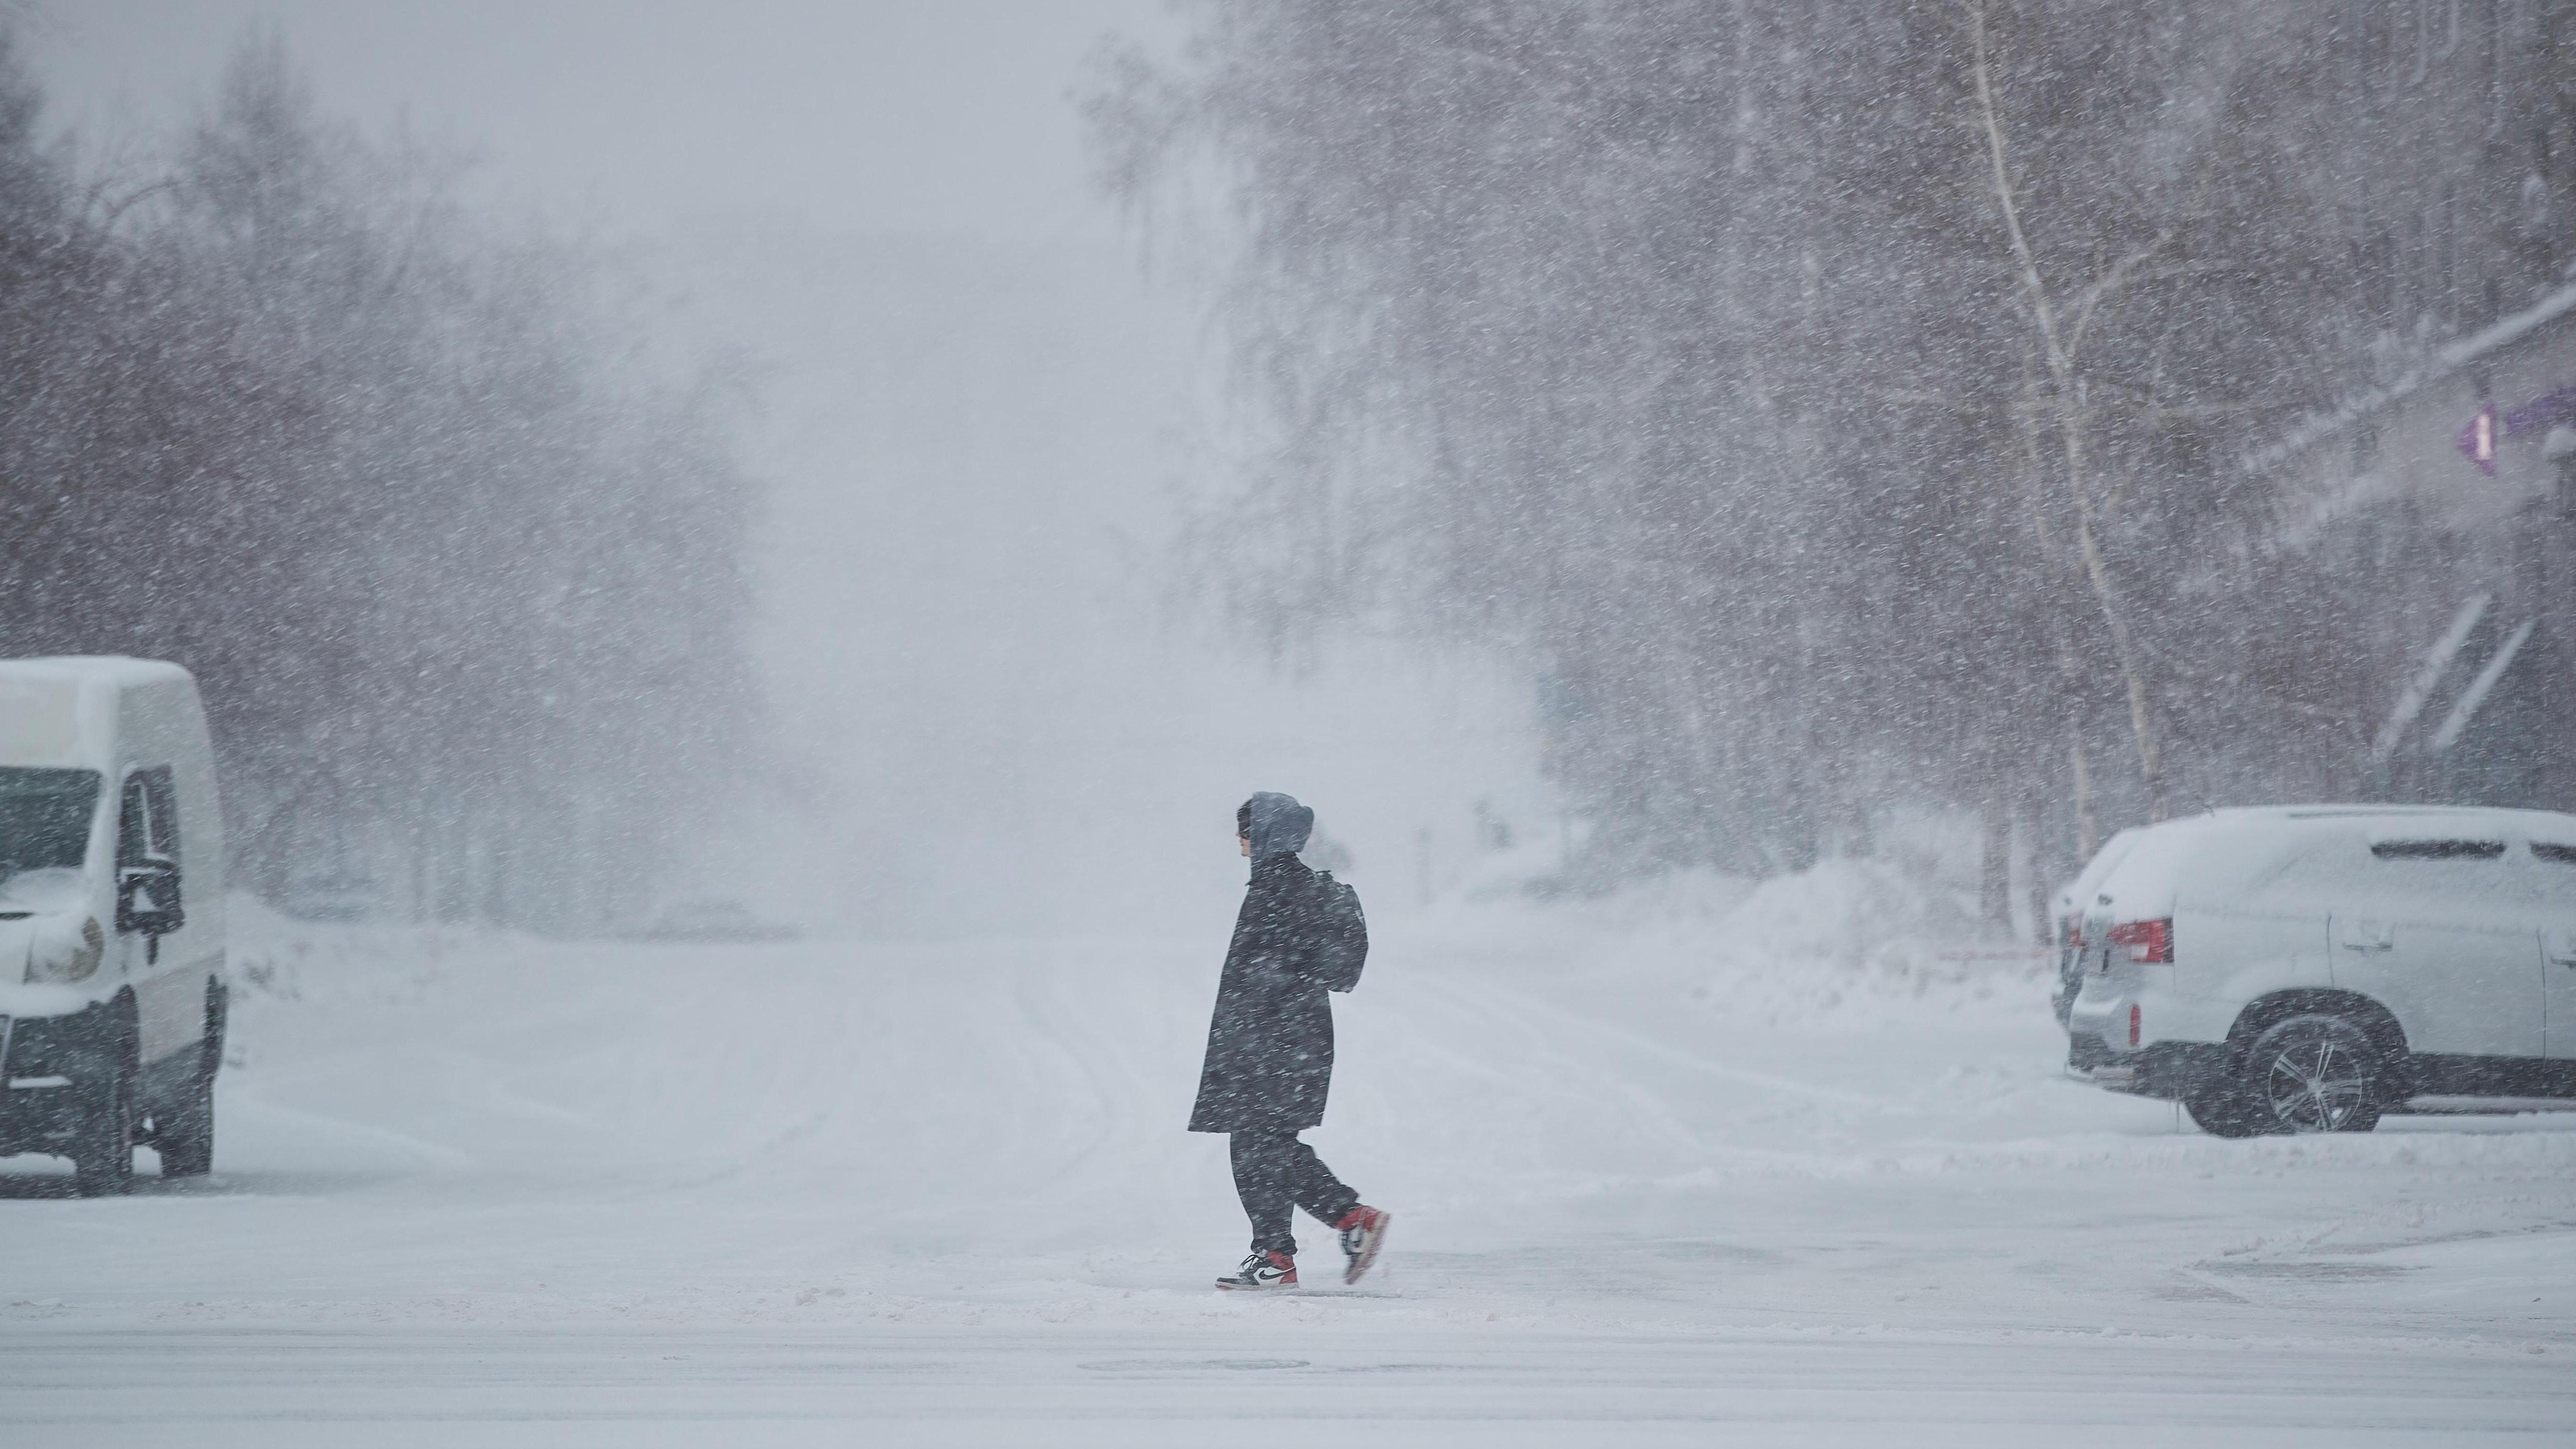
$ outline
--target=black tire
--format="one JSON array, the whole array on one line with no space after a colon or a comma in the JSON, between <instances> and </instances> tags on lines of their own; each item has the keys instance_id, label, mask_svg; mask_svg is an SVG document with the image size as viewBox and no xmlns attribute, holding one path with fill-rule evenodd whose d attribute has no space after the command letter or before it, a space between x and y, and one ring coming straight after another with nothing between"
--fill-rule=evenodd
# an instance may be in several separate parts
<instances>
[{"instance_id":1,"label":"black tire","mask_svg":"<svg viewBox=\"0 0 2576 1449\"><path fill-rule=\"evenodd\" d=\"M211 1171L214 1133L213 1094L213 1071L200 1065L164 1116L156 1116L154 1143L160 1157L162 1178L202 1177Z\"/></svg>"},{"instance_id":2,"label":"black tire","mask_svg":"<svg viewBox=\"0 0 2576 1449\"><path fill-rule=\"evenodd\" d=\"M214 1141L213 1083L222 1059L226 1004L221 983L209 981L205 1031L196 1068L164 1119L156 1114L154 1144L161 1159L161 1175L165 1178L199 1177L210 1173Z\"/></svg>"},{"instance_id":3,"label":"black tire","mask_svg":"<svg viewBox=\"0 0 2576 1449\"><path fill-rule=\"evenodd\" d=\"M72 1147L76 1191L83 1197L119 1195L129 1190L132 1181L136 1120L136 1070L130 1046L121 1043L110 1055L110 1066L104 1079L86 1084L79 1125Z\"/></svg>"},{"instance_id":4,"label":"black tire","mask_svg":"<svg viewBox=\"0 0 2576 1449\"><path fill-rule=\"evenodd\" d=\"M2290 1017L2267 1028L2242 1054L2236 1082L2260 1131L2277 1133L2368 1132L2377 1125L2385 1099L2388 1063L2360 1026L2341 1016L2313 1013Z\"/></svg>"},{"instance_id":5,"label":"black tire","mask_svg":"<svg viewBox=\"0 0 2576 1449\"><path fill-rule=\"evenodd\" d=\"M2276 1129L2269 1116L2233 1075L2202 1083L2184 1097L2183 1104L2193 1121L2206 1132L2217 1137L2234 1139L2249 1138Z\"/></svg>"}]
</instances>

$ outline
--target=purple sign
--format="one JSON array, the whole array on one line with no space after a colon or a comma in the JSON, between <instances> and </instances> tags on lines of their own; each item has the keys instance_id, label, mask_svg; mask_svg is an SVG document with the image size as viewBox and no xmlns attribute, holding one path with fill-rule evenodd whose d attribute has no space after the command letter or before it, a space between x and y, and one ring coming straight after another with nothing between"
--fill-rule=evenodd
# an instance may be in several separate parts
<instances>
[{"instance_id":1,"label":"purple sign","mask_svg":"<svg viewBox=\"0 0 2576 1449\"><path fill-rule=\"evenodd\" d=\"M2496 472L2496 444L2504 437L2542 431L2561 422L2576 420L2576 384L2568 384L2536 398L2500 416L2492 402L2481 408L2457 436L2456 445L2481 471L2491 476Z\"/></svg>"},{"instance_id":2,"label":"purple sign","mask_svg":"<svg viewBox=\"0 0 2576 1449\"><path fill-rule=\"evenodd\" d=\"M2492 476L2496 471L2496 446L2498 435L2497 409L2490 403L2479 410L2456 438L2457 445L2483 473Z\"/></svg>"},{"instance_id":3,"label":"purple sign","mask_svg":"<svg viewBox=\"0 0 2576 1449\"><path fill-rule=\"evenodd\" d=\"M2550 392L2515 409L2504 417L2504 434L2511 435L2541 430L2562 421L2576 417L2576 384L2571 384Z\"/></svg>"}]
</instances>

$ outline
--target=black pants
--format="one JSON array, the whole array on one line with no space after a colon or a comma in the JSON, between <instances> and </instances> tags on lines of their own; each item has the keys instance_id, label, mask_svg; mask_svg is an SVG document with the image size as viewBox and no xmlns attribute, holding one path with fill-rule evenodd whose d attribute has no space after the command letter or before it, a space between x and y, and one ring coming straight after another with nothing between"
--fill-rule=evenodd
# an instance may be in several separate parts
<instances>
[{"instance_id":1,"label":"black pants","mask_svg":"<svg viewBox=\"0 0 2576 1449\"><path fill-rule=\"evenodd\" d=\"M1300 1208L1329 1225L1348 1213L1359 1202L1358 1194L1336 1179L1314 1151L1291 1131L1238 1131L1230 1135L1231 1164L1238 1194L1253 1230L1252 1249L1295 1254L1297 1245L1291 1233L1292 1207Z\"/></svg>"}]
</instances>

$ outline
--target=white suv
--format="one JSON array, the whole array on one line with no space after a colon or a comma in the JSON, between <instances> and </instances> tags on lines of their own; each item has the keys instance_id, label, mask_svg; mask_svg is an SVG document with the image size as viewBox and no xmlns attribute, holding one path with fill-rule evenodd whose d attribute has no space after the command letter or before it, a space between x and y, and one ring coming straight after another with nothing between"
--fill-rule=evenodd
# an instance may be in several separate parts
<instances>
[{"instance_id":1,"label":"white suv","mask_svg":"<svg viewBox=\"0 0 2576 1449\"><path fill-rule=\"evenodd\" d=\"M2108 869L2087 869L2070 942L2078 987L2066 1013L2071 1073L2107 1088L2182 1101L2202 1128L2225 1137L2272 1132L2369 1131L2384 1112L2455 1105L2440 1099L2576 1098L2576 815L2505 809L2318 806L2222 810L2125 834Z\"/></svg>"}]
</instances>

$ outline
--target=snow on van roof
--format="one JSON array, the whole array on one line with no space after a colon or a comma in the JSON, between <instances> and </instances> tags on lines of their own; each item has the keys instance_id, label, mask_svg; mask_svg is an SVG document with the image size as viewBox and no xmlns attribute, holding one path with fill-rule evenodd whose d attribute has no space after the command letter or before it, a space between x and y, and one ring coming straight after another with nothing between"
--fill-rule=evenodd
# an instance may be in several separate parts
<instances>
[{"instance_id":1,"label":"snow on van roof","mask_svg":"<svg viewBox=\"0 0 2576 1449\"><path fill-rule=\"evenodd\" d=\"M43 768L110 768L118 697L122 691L189 681L187 671L172 663L117 656L71 656L0 660L0 765Z\"/></svg>"},{"instance_id":2,"label":"snow on van roof","mask_svg":"<svg viewBox=\"0 0 2576 1449\"><path fill-rule=\"evenodd\" d=\"M51 656L0 660L0 676L40 676L53 679L70 678L122 686L130 686L188 679L188 672L176 663L125 656Z\"/></svg>"}]
</instances>

